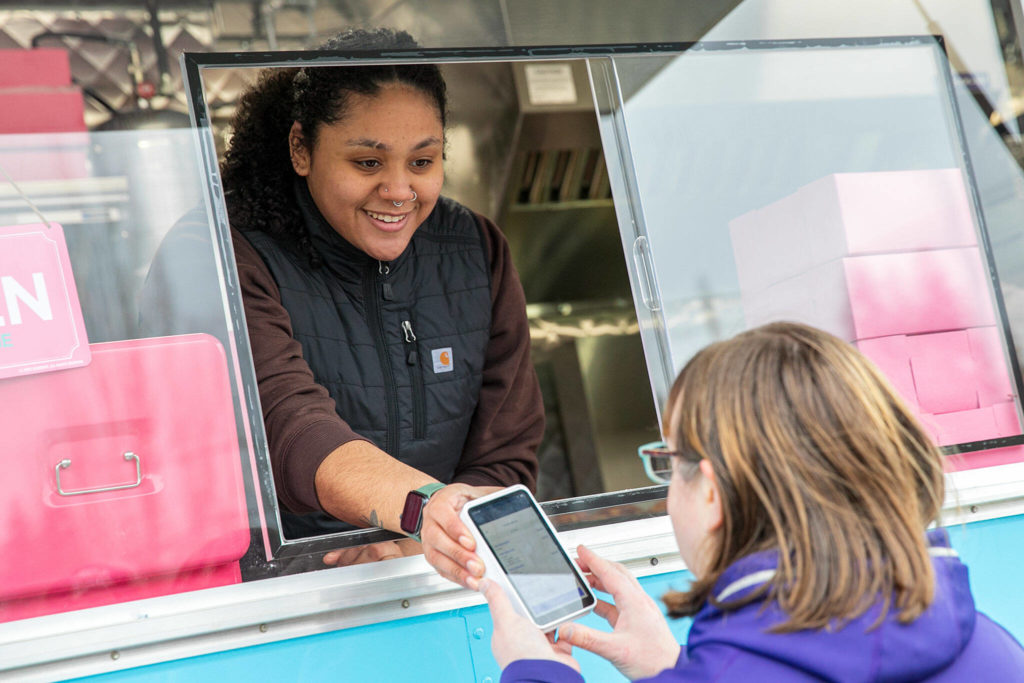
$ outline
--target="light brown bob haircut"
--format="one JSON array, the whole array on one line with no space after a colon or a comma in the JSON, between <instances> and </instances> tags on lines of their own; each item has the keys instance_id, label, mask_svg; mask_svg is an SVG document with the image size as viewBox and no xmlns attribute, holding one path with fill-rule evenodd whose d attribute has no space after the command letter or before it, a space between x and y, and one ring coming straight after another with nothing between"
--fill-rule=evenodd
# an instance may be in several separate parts
<instances>
[{"instance_id":1,"label":"light brown bob haircut","mask_svg":"<svg viewBox=\"0 0 1024 683\"><path fill-rule=\"evenodd\" d=\"M789 619L771 630L781 632L839 626L881 600L881 621L891 608L897 610L899 622L908 623L921 615L933 599L934 579L925 530L940 512L944 493L942 457L913 415L875 366L850 344L820 330L797 323L771 323L704 348L686 365L672 386L666 411L667 433L681 454L673 476L688 480L700 471L693 463L709 459L721 496L723 526L709 543L707 571L684 592L670 592L664 599L672 616L693 616L708 599L725 611L759 600L776 600ZM724 571L739 558L764 550L778 550L777 574L762 589L735 601L716 602L712 590Z\"/></svg>"}]
</instances>

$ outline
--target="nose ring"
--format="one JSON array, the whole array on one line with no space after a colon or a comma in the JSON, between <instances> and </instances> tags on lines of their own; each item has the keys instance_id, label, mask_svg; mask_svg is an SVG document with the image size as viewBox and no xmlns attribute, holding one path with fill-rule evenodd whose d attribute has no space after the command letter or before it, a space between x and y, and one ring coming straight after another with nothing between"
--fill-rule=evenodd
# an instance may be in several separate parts
<instances>
[{"instance_id":1,"label":"nose ring","mask_svg":"<svg viewBox=\"0 0 1024 683\"><path fill-rule=\"evenodd\" d=\"M393 205L396 207L400 207L406 202L402 201L392 201ZM414 190L413 192L413 196L411 201L415 201L418 199L418 195Z\"/></svg>"}]
</instances>

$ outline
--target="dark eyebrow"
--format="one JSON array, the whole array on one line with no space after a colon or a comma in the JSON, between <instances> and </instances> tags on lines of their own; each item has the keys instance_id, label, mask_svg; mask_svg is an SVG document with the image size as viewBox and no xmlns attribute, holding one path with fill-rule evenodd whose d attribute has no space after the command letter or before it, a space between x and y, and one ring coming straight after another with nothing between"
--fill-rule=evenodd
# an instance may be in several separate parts
<instances>
[{"instance_id":1,"label":"dark eyebrow","mask_svg":"<svg viewBox=\"0 0 1024 683\"><path fill-rule=\"evenodd\" d=\"M366 147L383 151L390 151L390 147L386 144L380 141L366 138L351 139L346 142L346 146L357 147ZM437 144L442 144L438 138L431 136L418 143L413 149L415 151Z\"/></svg>"},{"instance_id":2,"label":"dark eyebrow","mask_svg":"<svg viewBox=\"0 0 1024 683\"><path fill-rule=\"evenodd\" d=\"M437 138L432 136L422 141L413 148L415 150L419 150L436 144L437 145L441 145L441 140Z\"/></svg>"},{"instance_id":3,"label":"dark eyebrow","mask_svg":"<svg viewBox=\"0 0 1024 683\"><path fill-rule=\"evenodd\" d=\"M367 138L362 138L360 139L351 139L346 142L346 146L359 147L369 147L369 148L387 151L389 148L385 143Z\"/></svg>"}]
</instances>

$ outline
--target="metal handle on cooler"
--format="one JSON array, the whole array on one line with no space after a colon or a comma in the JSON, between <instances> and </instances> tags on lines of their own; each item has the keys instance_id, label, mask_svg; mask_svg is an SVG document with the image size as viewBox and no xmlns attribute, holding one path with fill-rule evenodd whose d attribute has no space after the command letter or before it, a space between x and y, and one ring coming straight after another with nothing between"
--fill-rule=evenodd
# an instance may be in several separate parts
<instances>
[{"instance_id":1,"label":"metal handle on cooler","mask_svg":"<svg viewBox=\"0 0 1024 683\"><path fill-rule=\"evenodd\" d=\"M112 491L134 488L140 486L142 481L140 457L129 450L122 455L126 461L134 460L136 472L136 482L122 485L77 490L75 491L66 491L61 488L60 473L62 469L68 469L71 465L71 459L63 459L56 465L55 470L58 495L65 496L69 496Z\"/></svg>"}]
</instances>

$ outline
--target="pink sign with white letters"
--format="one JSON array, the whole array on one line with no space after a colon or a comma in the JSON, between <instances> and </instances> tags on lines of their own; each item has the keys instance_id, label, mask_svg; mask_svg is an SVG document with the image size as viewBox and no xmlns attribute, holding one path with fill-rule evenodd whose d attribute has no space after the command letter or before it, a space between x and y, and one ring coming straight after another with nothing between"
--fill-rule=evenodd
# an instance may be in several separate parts
<instances>
[{"instance_id":1,"label":"pink sign with white letters","mask_svg":"<svg viewBox=\"0 0 1024 683\"><path fill-rule=\"evenodd\" d=\"M0 227L0 378L67 369L87 365L92 359L62 226L52 223Z\"/></svg>"}]
</instances>

